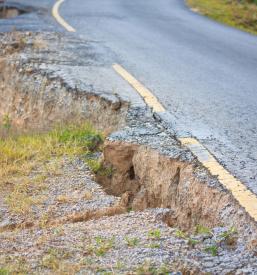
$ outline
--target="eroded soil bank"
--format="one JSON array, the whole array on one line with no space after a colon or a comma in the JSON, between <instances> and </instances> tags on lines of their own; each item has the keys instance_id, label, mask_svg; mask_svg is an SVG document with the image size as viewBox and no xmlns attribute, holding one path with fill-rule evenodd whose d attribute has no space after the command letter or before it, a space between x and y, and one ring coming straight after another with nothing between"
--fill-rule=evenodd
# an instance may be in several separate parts
<instances>
[{"instance_id":1,"label":"eroded soil bank","mask_svg":"<svg viewBox=\"0 0 257 275\"><path fill-rule=\"evenodd\" d=\"M41 208L42 214L54 219L45 219L43 223L28 219L26 215L15 222L8 220L9 215L5 203L5 196L2 192L0 241L1 259L0 266L12 272L22 269L24 273L48 274L67 273L95 274L103 272L119 274L167 274L171 272L180 272L187 274L257 274L256 241L256 224L225 188L202 167L192 154L187 150L158 123L147 108L131 104L117 92L97 90L95 85L79 76L98 69L100 73L108 72L101 68L101 55L96 55L97 48L89 42L50 33L41 34L21 33L1 34L0 83L0 119L2 123L2 132L5 136L11 131L46 131L56 124L65 124L75 122L88 121L108 135L103 147L102 163L95 170L97 183L93 182L87 166L79 160L75 161L61 160L60 175L53 175L45 180L48 186L45 196L52 200L47 206ZM80 52L76 55L73 51L76 43L80 45ZM90 190L90 196L80 196L84 190ZM81 60L81 54L86 57Z\"/></svg>"}]
</instances>

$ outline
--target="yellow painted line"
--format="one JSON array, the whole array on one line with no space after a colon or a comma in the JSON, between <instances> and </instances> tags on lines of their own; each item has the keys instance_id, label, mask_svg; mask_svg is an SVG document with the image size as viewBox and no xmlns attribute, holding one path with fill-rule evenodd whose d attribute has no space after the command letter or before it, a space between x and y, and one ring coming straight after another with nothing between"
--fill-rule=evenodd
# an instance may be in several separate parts
<instances>
[{"instance_id":1,"label":"yellow painted line","mask_svg":"<svg viewBox=\"0 0 257 275\"><path fill-rule=\"evenodd\" d=\"M148 89L141 83L136 79L121 66L117 64L113 64L113 69L129 83L142 97L144 99L148 106L152 108L154 112L165 112L165 109L155 96L152 93L149 89Z\"/></svg>"},{"instance_id":2,"label":"yellow painted line","mask_svg":"<svg viewBox=\"0 0 257 275\"><path fill-rule=\"evenodd\" d=\"M194 138L179 138L181 144L189 148L192 152L199 160L210 172L213 175L218 177L219 182L225 186L229 190L230 190L234 197L255 221L257 221L257 199L256 195L249 190L247 188L242 182L237 179L232 175L223 167L217 161L209 152L199 141Z\"/></svg>"},{"instance_id":3,"label":"yellow painted line","mask_svg":"<svg viewBox=\"0 0 257 275\"><path fill-rule=\"evenodd\" d=\"M54 5L52 9L52 14L53 16L59 24L63 26L67 31L72 32L76 32L76 30L71 26L61 17L59 13L59 9L61 5L65 0L58 0Z\"/></svg>"},{"instance_id":4,"label":"yellow painted line","mask_svg":"<svg viewBox=\"0 0 257 275\"><path fill-rule=\"evenodd\" d=\"M231 192L233 196L252 218L257 222L257 196L249 190L247 188L242 182L237 179L232 175L221 165L217 161L211 154L197 139L193 138L179 138L180 143L187 147L210 172L213 176L217 176L220 183ZM113 64L113 69L127 81L144 99L146 103L150 107L156 112L164 112L166 111L162 104L158 100L153 94L136 79L121 66L117 64Z\"/></svg>"}]
</instances>

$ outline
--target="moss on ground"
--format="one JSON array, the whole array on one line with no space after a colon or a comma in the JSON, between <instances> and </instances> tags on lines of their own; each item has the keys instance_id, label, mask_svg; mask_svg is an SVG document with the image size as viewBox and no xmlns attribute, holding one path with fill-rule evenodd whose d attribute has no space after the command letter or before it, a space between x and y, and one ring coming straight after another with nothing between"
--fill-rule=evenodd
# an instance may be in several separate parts
<instances>
[{"instance_id":1,"label":"moss on ground","mask_svg":"<svg viewBox=\"0 0 257 275\"><path fill-rule=\"evenodd\" d=\"M257 34L257 0L248 0L250 1L243 0L239 1L235 0L187 0L188 5L192 7L192 8L200 13L220 22L226 24L230 26L235 27L253 34Z\"/></svg>"}]
</instances>

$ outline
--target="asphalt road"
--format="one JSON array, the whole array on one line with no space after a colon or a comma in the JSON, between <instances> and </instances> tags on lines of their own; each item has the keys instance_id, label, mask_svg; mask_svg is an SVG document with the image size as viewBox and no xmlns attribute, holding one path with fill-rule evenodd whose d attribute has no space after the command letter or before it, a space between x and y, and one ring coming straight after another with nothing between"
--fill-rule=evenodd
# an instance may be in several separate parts
<instances>
[{"instance_id":1,"label":"asphalt road","mask_svg":"<svg viewBox=\"0 0 257 275\"><path fill-rule=\"evenodd\" d=\"M151 89L172 115L173 126L179 136L195 136L214 154L225 167L257 193L257 37L217 23L190 11L181 0L78 0L67 0L62 6L60 12L65 19L77 30L77 35L83 35L88 39L97 41L109 48L114 62L119 63L123 66L147 87Z\"/></svg>"},{"instance_id":2,"label":"asphalt road","mask_svg":"<svg viewBox=\"0 0 257 275\"><path fill-rule=\"evenodd\" d=\"M182 0L67 0L61 5L60 13L70 25L78 31L74 34L96 42L105 47L107 56L106 67L118 62L154 93L171 114L172 127L176 130L178 136L193 136L199 139L231 173L244 182L253 191L257 194L257 37L220 24L194 13L187 8ZM32 2L46 2L49 7L56 1L29 1Z\"/></svg>"}]
</instances>

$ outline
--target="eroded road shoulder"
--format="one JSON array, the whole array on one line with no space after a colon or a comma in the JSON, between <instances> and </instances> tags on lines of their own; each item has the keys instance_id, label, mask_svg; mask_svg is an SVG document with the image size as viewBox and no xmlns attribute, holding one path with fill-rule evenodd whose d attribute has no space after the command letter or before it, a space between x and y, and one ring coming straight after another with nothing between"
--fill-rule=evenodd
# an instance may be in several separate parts
<instances>
[{"instance_id":1,"label":"eroded road shoulder","mask_svg":"<svg viewBox=\"0 0 257 275\"><path fill-rule=\"evenodd\" d=\"M39 224L33 220L27 228L7 226L9 216L4 195L1 199L1 222L4 222L0 235L1 267L9 271L54 274L68 270L70 274L82 272L112 272L128 274L161 274L169 272L182 272L224 274L231 272L237 274L257 272L256 247L256 223L216 178L211 176L208 172L186 148L182 148L179 142L154 118L152 113L139 98L131 102L125 91L131 91L129 87L106 68L101 66L101 54L97 52L98 47L92 43L71 37L53 33L12 33L1 35L1 40L0 111L1 121L8 116L14 129L26 131L44 130L56 124L87 120L108 135L103 147L102 165L109 173L100 173L96 170L97 183L93 181L86 166L79 161L69 162L63 160L60 175L46 179L49 188L39 191L51 200L40 208L40 215L47 211L47 205L52 209L48 221ZM102 74L110 74L110 81L106 90L100 83ZM98 80L89 76L91 68L99 74ZM81 55L75 55L73 49L79 45ZM91 195L83 195L83 189L90 191ZM116 82L115 91L110 87ZM17 219L14 224L23 224ZM94 205L94 211L87 208Z\"/></svg>"}]
</instances>

